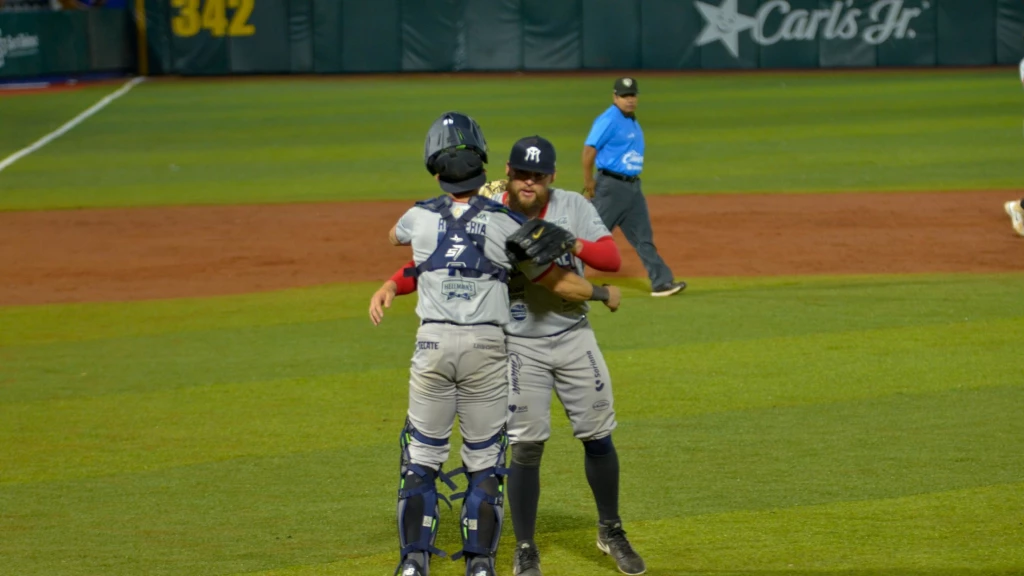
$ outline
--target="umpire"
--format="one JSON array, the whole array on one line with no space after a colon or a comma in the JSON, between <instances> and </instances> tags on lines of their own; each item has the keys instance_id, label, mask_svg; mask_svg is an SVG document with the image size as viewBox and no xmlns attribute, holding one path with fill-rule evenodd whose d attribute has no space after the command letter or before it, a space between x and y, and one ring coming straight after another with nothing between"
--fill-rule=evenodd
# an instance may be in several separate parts
<instances>
[{"instance_id":1,"label":"umpire","mask_svg":"<svg viewBox=\"0 0 1024 576\"><path fill-rule=\"evenodd\" d=\"M582 155L582 164L584 177L584 195L592 201L605 225L611 231L618 225L646 267L651 283L653 297L670 296L685 290L687 284L682 281L675 281L672 272L660 256L653 242L653 234L647 203L642 193L640 175L643 168L645 146L643 132L635 115L638 90L637 81L629 76L615 80L612 105L595 119L585 143ZM597 170L596 181L594 175L595 162Z\"/></svg>"}]
</instances>

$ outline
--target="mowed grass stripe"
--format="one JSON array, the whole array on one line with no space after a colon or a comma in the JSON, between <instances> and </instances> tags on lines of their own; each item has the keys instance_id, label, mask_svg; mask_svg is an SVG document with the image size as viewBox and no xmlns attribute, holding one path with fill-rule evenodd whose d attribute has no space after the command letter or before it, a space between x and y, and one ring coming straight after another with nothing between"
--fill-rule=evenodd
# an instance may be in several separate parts
<instances>
[{"instance_id":1,"label":"mowed grass stripe","mask_svg":"<svg viewBox=\"0 0 1024 576\"><path fill-rule=\"evenodd\" d=\"M25 307L8 316L12 332L31 338L87 338L92 321L104 337L118 333L101 320L104 312L111 309L128 335L101 339L0 347L5 372L0 378L0 404L211 385L334 375L409 365L416 324L412 297L401 299L380 327L373 327L364 315L368 293L339 288L336 296L328 290L304 309L305 291L208 301L190 301L63 308L82 313L50 314L47 307ZM977 357L994 358L992 350L1002 350L1007 339L1011 341L1020 317L1006 316L1017 305L1024 282L1024 275L975 279L970 276L901 282L898 278L865 280L848 285L809 281L736 290L728 285L669 301L630 297L619 315L596 310L592 319L605 354L637 350L639 361L628 354L612 363L615 379L632 381L631 370L641 370L643 379L686 375L687 366L675 362L691 345L721 343L727 352L712 347L701 350L715 358L727 353L772 374L774 347L788 346L786 339L852 332L852 336L830 340L832 353L812 341L795 347L790 354L829 357L823 373L863 362L855 356L844 356L846 349L862 349L870 361L902 362L869 341L887 335L858 332L893 329L894 349L908 349L902 342L911 338L924 344L909 349L925 368L930 365L929 351L943 355L942 364L955 368L969 357L950 344L976 341ZM1000 371L1006 363L990 362L988 370ZM960 324L967 326L944 335L943 331ZM58 325L64 317L72 318L64 327ZM901 326L920 330L901 333ZM861 377L874 367L864 365ZM330 301L348 301L336 307ZM657 326L648 321L657 315ZM225 304L221 312L214 302Z\"/></svg>"},{"instance_id":2,"label":"mowed grass stripe","mask_svg":"<svg viewBox=\"0 0 1024 576\"><path fill-rule=\"evenodd\" d=\"M559 165L559 181L568 189L578 188L583 176L575 157L594 117L609 105L610 78L557 78L526 76L517 78L373 79L150 83L67 136L0 175L0 209L32 209L89 206L282 202L422 197L437 189L419 164L424 130L440 111L456 107L470 112L481 122L498 157L524 134L544 133L569 160ZM1017 166L1019 88L1012 72L988 71L899 75L829 74L646 77L639 111L647 140L645 193L674 194L688 192L1003 189L1019 188ZM18 132L34 132L33 116L53 116L56 105L40 99L38 108L9 119ZM501 173L501 163L492 161L491 170Z\"/></svg>"},{"instance_id":3,"label":"mowed grass stripe","mask_svg":"<svg viewBox=\"0 0 1024 576\"><path fill-rule=\"evenodd\" d=\"M107 85L87 86L77 90L67 91L41 92L29 94L10 94L0 95L0 125L4 127L0 132L0 160L33 143L53 131L115 90L116 84Z\"/></svg>"},{"instance_id":4,"label":"mowed grass stripe","mask_svg":"<svg viewBox=\"0 0 1024 576\"><path fill-rule=\"evenodd\" d=\"M760 315L771 314L773 319L761 328L784 334L800 322L803 314L789 314L787 308L798 305L826 315L829 322L819 322L818 329L879 327L926 319L941 323L961 319L963 313L1001 318L1015 309L1002 304L1010 302L1008 296L1024 288L1024 274L873 275L736 278L721 277L693 278L685 299L670 301L649 299L645 280L612 277L608 281L623 287L626 315L606 316L599 310L592 315L596 323L618 322L601 329L602 342L621 340L619 330L631 330L626 340L643 342L642 333L631 328L635 325L647 329L647 323L632 322L635 317L655 313L672 323L685 321L689 326L678 335L688 340L699 334L703 337L720 337L707 332L708 327L727 333L748 334ZM63 342L77 342L175 333L186 333L321 322L345 319L366 319L369 299L379 282L326 285L270 292L216 297L148 301L0 307L0 348ZM390 328L399 323L404 332L414 320L415 295L398 298L387 312L388 321L374 330L367 323L358 332L370 338L382 334L391 337ZM704 322L705 318L720 318L724 311L738 319L731 322Z\"/></svg>"},{"instance_id":5,"label":"mowed grass stripe","mask_svg":"<svg viewBox=\"0 0 1024 576\"><path fill-rule=\"evenodd\" d=\"M0 454L7 463L6 482L95 475L195 463L223 458L288 452L295 443L319 449L363 440L367 429L379 430L378 421L399 428L407 398L407 361L390 370L354 371L277 381L256 380L223 384L211 376L201 381L202 367L194 367L186 382L163 390L0 404ZM611 352L607 354L616 392L617 408L626 421L637 423L694 415L861 401L895 395L917 395L953 390L1020 385L1019 367L1002 360L1013 355L1019 341L1019 321L1005 320L913 328L903 328Z\"/></svg>"},{"instance_id":6,"label":"mowed grass stripe","mask_svg":"<svg viewBox=\"0 0 1024 576\"><path fill-rule=\"evenodd\" d=\"M866 402L713 415L657 422L625 423L616 435L623 467L623 510L634 534L644 522L665 521L666 525L712 514L758 510L779 518L779 509L839 504L836 514L855 524L857 502L1013 484L1012 497L1018 499L1024 472L1024 426L1009 407L1024 400L1020 387L948 392L924 396L893 397ZM19 484L0 486L0 503L5 511L0 530L9 536L4 549L19 565L49 567L51 573L87 573L76 568L106 566L105 573L164 573L219 574L393 552L393 517L396 445L390 434L369 445L350 444L331 450L233 459L163 470L60 482ZM559 543L563 531L573 532L560 543L578 552L593 534L593 506L582 476L580 446L562 431L545 457L543 510L539 528L545 538ZM892 505L887 514L866 514L859 535L900 525L905 536L924 529L926 539L937 532L937 519L924 523L919 509L901 516ZM652 547L642 535L636 541L657 558L677 558L686 541L674 536ZM1004 526L1014 517L1012 499L1000 498L1000 510L959 508ZM989 534L975 530L969 533L983 547L1012 542L1002 531ZM820 560L827 560L827 538L854 545L838 527L821 535ZM716 539L722 545L738 531L754 537L757 523L750 520ZM449 512L441 546L454 548L455 533ZM791 529L768 531L780 538L802 528L798 513L793 513ZM55 564L69 548L78 554L75 568ZM764 558L743 555L738 545L735 558L763 566ZM1005 550L991 561L1009 562L1014 552ZM36 556L34 565L21 556L30 550Z\"/></svg>"},{"instance_id":7,"label":"mowed grass stripe","mask_svg":"<svg viewBox=\"0 0 1024 576\"><path fill-rule=\"evenodd\" d=\"M642 410L646 415L664 417L675 415L849 401L898 394L917 394L942 390L1021 385L1020 368L1008 359L1019 344L1020 319L1012 319L907 328L895 328L818 334L611 352L607 353L618 405L622 410Z\"/></svg>"},{"instance_id":8,"label":"mowed grass stripe","mask_svg":"<svg viewBox=\"0 0 1024 576\"><path fill-rule=\"evenodd\" d=\"M644 553L650 574L737 576L762 576L766 573L797 576L808 574L854 576L897 574L904 576L933 576L1014 574L1024 570L1024 558L1017 543L1024 535L1014 511L1024 505L1024 484L1006 484L982 488L931 493L905 497L780 509L707 514L668 520L630 522L630 540ZM571 576L618 574L593 546L593 531L590 527L552 531L543 530L543 512L540 544L546 571ZM250 576L322 576L380 574L393 562L393 554L380 553L358 558L347 558L324 564L295 566L245 573ZM501 569L510 562L513 547L507 538L499 555ZM460 574L445 562L437 562L435 570L454 575Z\"/></svg>"}]
</instances>

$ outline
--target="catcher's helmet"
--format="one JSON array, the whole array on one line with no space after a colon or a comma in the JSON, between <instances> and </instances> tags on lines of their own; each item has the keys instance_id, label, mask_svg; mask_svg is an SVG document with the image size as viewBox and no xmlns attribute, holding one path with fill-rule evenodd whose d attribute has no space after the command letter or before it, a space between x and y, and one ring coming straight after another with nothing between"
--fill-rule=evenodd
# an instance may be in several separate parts
<instances>
[{"instance_id":1,"label":"catcher's helmet","mask_svg":"<svg viewBox=\"0 0 1024 576\"><path fill-rule=\"evenodd\" d=\"M487 182L483 164L487 162L487 145L481 128L470 116L457 112L448 112L433 122L426 137L424 152L425 167L433 175L438 175L441 188L447 192L456 194L477 189Z\"/></svg>"}]
</instances>

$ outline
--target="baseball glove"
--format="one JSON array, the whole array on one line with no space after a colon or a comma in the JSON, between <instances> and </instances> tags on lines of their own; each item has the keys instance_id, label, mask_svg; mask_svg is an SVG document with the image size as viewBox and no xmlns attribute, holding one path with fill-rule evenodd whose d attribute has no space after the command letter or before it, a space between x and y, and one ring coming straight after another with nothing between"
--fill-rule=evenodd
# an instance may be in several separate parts
<instances>
[{"instance_id":1,"label":"baseball glove","mask_svg":"<svg viewBox=\"0 0 1024 576\"><path fill-rule=\"evenodd\" d=\"M548 222L538 219L530 219L506 239L506 249L513 261L520 262L532 260L536 265L544 266L552 262L570 251L574 246L576 239L572 233L565 229Z\"/></svg>"},{"instance_id":2,"label":"baseball glove","mask_svg":"<svg viewBox=\"0 0 1024 576\"><path fill-rule=\"evenodd\" d=\"M479 194L487 198L495 201L501 203L501 198L506 190L508 180L496 180L487 183L479 190Z\"/></svg>"}]
</instances>

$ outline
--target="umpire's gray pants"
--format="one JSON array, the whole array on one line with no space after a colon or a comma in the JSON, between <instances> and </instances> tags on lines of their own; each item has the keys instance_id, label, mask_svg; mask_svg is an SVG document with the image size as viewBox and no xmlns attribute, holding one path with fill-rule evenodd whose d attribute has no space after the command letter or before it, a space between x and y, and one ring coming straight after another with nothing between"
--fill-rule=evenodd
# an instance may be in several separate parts
<instances>
[{"instance_id":1,"label":"umpire's gray pants","mask_svg":"<svg viewBox=\"0 0 1024 576\"><path fill-rule=\"evenodd\" d=\"M636 251L647 271L653 288L671 284L674 280L673 273L660 256L653 242L653 232L646 200L642 193L640 180L627 182L609 177L599 172L596 179L595 195L592 202L606 227L611 231L617 226L621 228L625 237Z\"/></svg>"}]
</instances>

